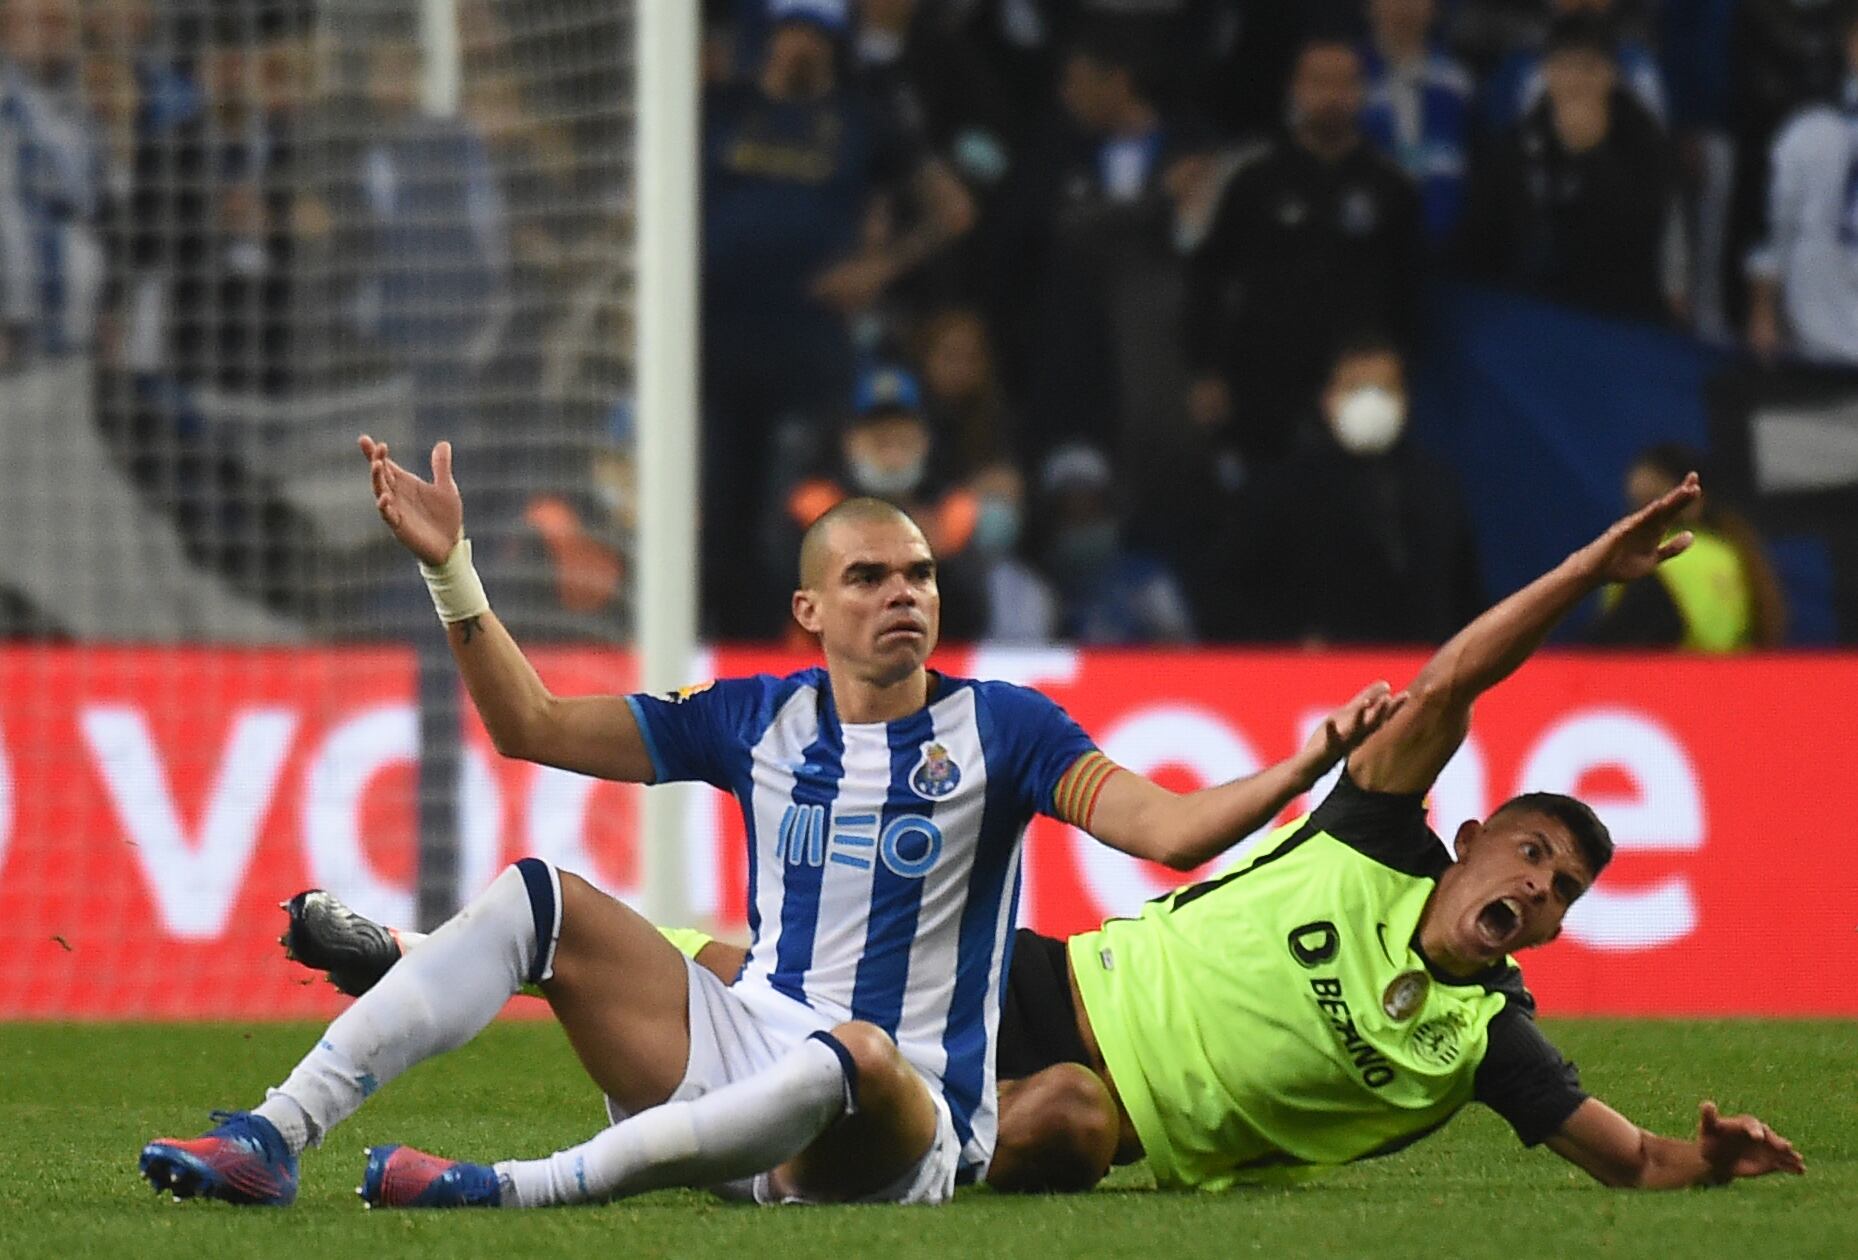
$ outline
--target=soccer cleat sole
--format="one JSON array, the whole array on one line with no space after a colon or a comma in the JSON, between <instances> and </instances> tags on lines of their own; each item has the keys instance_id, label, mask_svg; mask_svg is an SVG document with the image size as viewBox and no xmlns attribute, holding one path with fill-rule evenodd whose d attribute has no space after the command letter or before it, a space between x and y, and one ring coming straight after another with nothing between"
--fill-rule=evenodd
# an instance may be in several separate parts
<instances>
[{"instance_id":1,"label":"soccer cleat sole","mask_svg":"<svg viewBox=\"0 0 1858 1260\"><path fill-rule=\"evenodd\" d=\"M157 1143L144 1148L138 1162L140 1172L157 1196L166 1191L177 1201L198 1198L217 1199L242 1206L288 1206L295 1198L294 1186L281 1195L274 1186L242 1186L235 1177L223 1174L190 1152Z\"/></svg>"},{"instance_id":2,"label":"soccer cleat sole","mask_svg":"<svg viewBox=\"0 0 1858 1260\"><path fill-rule=\"evenodd\" d=\"M309 889L279 903L288 917L286 932L278 938L287 958L323 974L329 983L348 996L359 997L373 987L400 958L400 950L390 931L360 916L322 889Z\"/></svg>"}]
</instances>

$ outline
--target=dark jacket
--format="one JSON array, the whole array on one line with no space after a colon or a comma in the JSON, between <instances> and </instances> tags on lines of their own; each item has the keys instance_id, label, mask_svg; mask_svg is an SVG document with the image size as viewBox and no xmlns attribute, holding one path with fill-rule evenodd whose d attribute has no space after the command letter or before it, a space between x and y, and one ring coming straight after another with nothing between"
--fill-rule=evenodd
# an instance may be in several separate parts
<instances>
[{"instance_id":1,"label":"dark jacket","mask_svg":"<svg viewBox=\"0 0 1858 1260\"><path fill-rule=\"evenodd\" d=\"M1545 299L1611 316L1661 321L1667 317L1660 272L1676 177L1668 141L1653 119L1624 91L1615 91L1609 135L1596 147L1578 155L1567 150L1557 136L1546 99L1484 153L1474 169L1462 241L1464 267L1476 278L1520 288Z\"/></svg>"},{"instance_id":2,"label":"dark jacket","mask_svg":"<svg viewBox=\"0 0 1858 1260\"><path fill-rule=\"evenodd\" d=\"M1403 339L1411 335L1422 247L1420 200L1403 170L1363 142L1341 161L1327 164L1285 136L1264 146L1233 175L1221 198L1207 236L1190 263L1185 331L1189 366L1198 373L1223 373L1234 391L1236 442L1247 455L1271 458L1289 451L1297 417L1307 413L1340 341L1366 329Z\"/></svg>"}]
</instances>

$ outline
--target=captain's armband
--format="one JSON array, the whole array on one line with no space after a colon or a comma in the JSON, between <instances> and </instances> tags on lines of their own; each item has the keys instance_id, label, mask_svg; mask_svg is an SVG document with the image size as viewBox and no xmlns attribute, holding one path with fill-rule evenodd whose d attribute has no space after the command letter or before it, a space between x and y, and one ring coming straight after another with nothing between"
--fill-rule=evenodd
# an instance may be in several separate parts
<instances>
[{"instance_id":1,"label":"captain's armband","mask_svg":"<svg viewBox=\"0 0 1858 1260\"><path fill-rule=\"evenodd\" d=\"M1079 757L1061 777L1053 792L1053 816L1089 833L1096 805L1104 785L1120 767L1100 751L1093 750Z\"/></svg>"}]
</instances>

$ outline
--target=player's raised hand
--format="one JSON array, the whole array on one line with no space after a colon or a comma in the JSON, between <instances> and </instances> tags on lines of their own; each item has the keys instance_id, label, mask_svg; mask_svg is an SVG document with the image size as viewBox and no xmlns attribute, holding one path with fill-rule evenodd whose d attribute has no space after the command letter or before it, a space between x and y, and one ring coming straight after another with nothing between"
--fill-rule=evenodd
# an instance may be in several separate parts
<instances>
[{"instance_id":1,"label":"player's raised hand","mask_svg":"<svg viewBox=\"0 0 1858 1260\"><path fill-rule=\"evenodd\" d=\"M435 566L442 564L462 534L462 498L452 474L452 446L447 440L437 443L431 454L432 481L428 482L416 476L391 459L388 445L363 434L359 439L360 450L368 460L377 510L396 538L422 562Z\"/></svg>"},{"instance_id":2,"label":"player's raised hand","mask_svg":"<svg viewBox=\"0 0 1858 1260\"><path fill-rule=\"evenodd\" d=\"M1698 474L1692 472L1678 485L1654 502L1616 522L1586 549L1592 556L1598 577L1607 582L1629 582L1649 574L1661 563L1686 550L1694 539L1689 531L1671 532L1671 528L1702 495Z\"/></svg>"},{"instance_id":3,"label":"player's raised hand","mask_svg":"<svg viewBox=\"0 0 1858 1260\"><path fill-rule=\"evenodd\" d=\"M1775 1172L1805 1173L1805 1164L1793 1144L1755 1117L1748 1115L1722 1116L1712 1100L1700 1103L1698 1141L1700 1152L1720 1180L1759 1176Z\"/></svg>"},{"instance_id":4,"label":"player's raised hand","mask_svg":"<svg viewBox=\"0 0 1858 1260\"><path fill-rule=\"evenodd\" d=\"M1387 681L1377 681L1364 688L1346 703L1330 713L1305 743L1302 754L1307 769L1316 774L1326 771L1391 719L1407 702L1408 692L1393 693Z\"/></svg>"}]
</instances>

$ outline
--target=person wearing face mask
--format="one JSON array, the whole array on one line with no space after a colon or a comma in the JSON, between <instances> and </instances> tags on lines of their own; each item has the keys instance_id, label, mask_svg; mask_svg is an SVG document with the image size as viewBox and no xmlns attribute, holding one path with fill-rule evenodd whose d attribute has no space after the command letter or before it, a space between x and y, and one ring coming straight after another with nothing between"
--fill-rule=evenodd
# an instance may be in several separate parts
<instances>
[{"instance_id":1,"label":"person wearing face mask","mask_svg":"<svg viewBox=\"0 0 1858 1260\"><path fill-rule=\"evenodd\" d=\"M881 364L863 372L855 389L851 414L842 428L836 457L825 469L796 483L785 497L785 528L767 552L772 557L790 557L797 537L833 507L852 497L872 497L896 505L917 521L938 556L941 589L958 593L944 618L944 635L955 641L974 639L982 632L985 606L976 559L971 553L978 522L980 501L965 485L947 486L935 466L935 443L923 413L921 390L916 377L901 368Z\"/></svg>"},{"instance_id":2,"label":"person wearing face mask","mask_svg":"<svg viewBox=\"0 0 1858 1260\"><path fill-rule=\"evenodd\" d=\"M767 591L759 589L737 540L752 533L779 502L763 475L776 456L769 437L792 416L825 426L857 378L857 334L883 295L972 229L976 208L964 185L924 144L918 130L868 93L849 68L852 8L848 0L760 0L742 6L761 34L755 64L741 79L714 85L704 98L701 328L705 440L704 614L714 634L748 637L766 628Z\"/></svg>"},{"instance_id":3,"label":"person wearing face mask","mask_svg":"<svg viewBox=\"0 0 1858 1260\"><path fill-rule=\"evenodd\" d=\"M1052 453L1041 472L1042 523L1046 534L1039 552L1046 571L1053 579L1061 600L1061 632L1067 641L1089 645L1177 644L1189 642L1196 636L1189 606L1176 577L1164 562L1125 541L1116 483L1107 458L1096 448L1074 443Z\"/></svg>"},{"instance_id":4,"label":"person wearing face mask","mask_svg":"<svg viewBox=\"0 0 1858 1260\"><path fill-rule=\"evenodd\" d=\"M1019 555L1025 532L1025 483L1018 467L1004 458L979 469L967 484L977 506L970 550L984 584L988 614L981 638L990 643L1024 645L1049 643L1056 637L1058 624L1057 599L1050 583Z\"/></svg>"},{"instance_id":5,"label":"person wearing face mask","mask_svg":"<svg viewBox=\"0 0 1858 1260\"><path fill-rule=\"evenodd\" d=\"M1350 40L1324 37L1306 44L1294 63L1286 133L1250 152L1225 186L1203 241L1190 260L1184 331L1191 377L1187 409L1193 422L1253 464L1284 457L1295 445L1297 424L1320 389L1330 358L1347 328L1365 323L1403 336L1411 327L1423 246L1419 197L1404 170L1365 141L1360 123L1364 94L1360 52Z\"/></svg>"},{"instance_id":6,"label":"person wearing face mask","mask_svg":"<svg viewBox=\"0 0 1858 1260\"><path fill-rule=\"evenodd\" d=\"M1400 643L1435 641L1481 605L1472 533L1452 472L1407 441L1407 401L1403 360L1396 347L1378 335L1361 335L1342 347L1320 401L1321 437L1270 475L1248 483L1214 552L1199 611L1210 638L1257 642Z\"/></svg>"}]
</instances>

